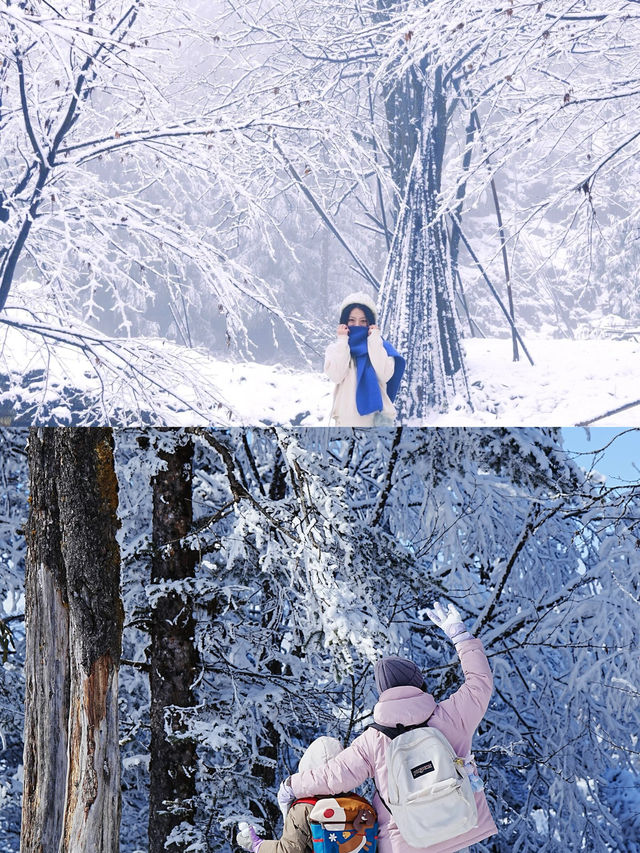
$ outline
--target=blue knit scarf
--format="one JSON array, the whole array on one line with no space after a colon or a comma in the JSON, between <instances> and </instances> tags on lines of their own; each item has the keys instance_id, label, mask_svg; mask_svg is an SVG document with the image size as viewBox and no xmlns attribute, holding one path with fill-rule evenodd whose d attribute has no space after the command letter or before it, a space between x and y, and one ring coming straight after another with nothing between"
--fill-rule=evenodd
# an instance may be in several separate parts
<instances>
[{"instance_id":1,"label":"blue knit scarf","mask_svg":"<svg viewBox=\"0 0 640 853\"><path fill-rule=\"evenodd\" d=\"M363 326L350 326L348 340L351 355L355 358L357 375L356 384L356 405L360 416L383 410L383 404L378 379L368 354L368 328ZM386 352L395 359L395 368L392 376L387 383L386 391L392 402L395 398L405 366L405 360L390 343L383 341L383 345Z\"/></svg>"}]
</instances>

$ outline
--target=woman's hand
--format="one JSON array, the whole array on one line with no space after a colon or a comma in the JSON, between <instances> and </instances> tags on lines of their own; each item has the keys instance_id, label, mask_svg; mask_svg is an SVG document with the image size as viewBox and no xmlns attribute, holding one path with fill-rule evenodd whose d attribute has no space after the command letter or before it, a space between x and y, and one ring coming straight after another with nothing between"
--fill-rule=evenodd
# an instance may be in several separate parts
<instances>
[{"instance_id":1,"label":"woman's hand","mask_svg":"<svg viewBox=\"0 0 640 853\"><path fill-rule=\"evenodd\" d=\"M449 603L446 611L439 601L435 601L433 605L433 609L426 609L426 613L430 620L444 631L451 640L455 643L471 638L471 634L467 630L463 622L459 612L452 603Z\"/></svg>"},{"instance_id":2,"label":"woman's hand","mask_svg":"<svg viewBox=\"0 0 640 853\"><path fill-rule=\"evenodd\" d=\"M345 324L340 324L337 328L337 332L338 336L348 336L349 332L348 326Z\"/></svg>"},{"instance_id":3,"label":"woman's hand","mask_svg":"<svg viewBox=\"0 0 640 853\"><path fill-rule=\"evenodd\" d=\"M370 325L368 328L368 335L371 335L371 332L375 330L375 331L379 331L379 327L376 325Z\"/></svg>"}]
</instances>

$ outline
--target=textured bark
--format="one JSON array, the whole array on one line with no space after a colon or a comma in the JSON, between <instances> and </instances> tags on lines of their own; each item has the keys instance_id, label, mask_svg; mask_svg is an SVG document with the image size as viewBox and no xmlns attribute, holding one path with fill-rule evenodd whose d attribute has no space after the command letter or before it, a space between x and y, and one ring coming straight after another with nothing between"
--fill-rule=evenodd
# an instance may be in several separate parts
<instances>
[{"instance_id":1,"label":"textured bark","mask_svg":"<svg viewBox=\"0 0 640 853\"><path fill-rule=\"evenodd\" d=\"M421 145L416 151L409 176L403 205L399 214L379 297L383 322L383 332L406 358L406 377L395 402L399 421L424 421L435 410L446 411L450 400L457 394L468 396L462 353L455 316L453 292L444 221L436 209L441 187L441 170L446 139L446 102L441 70L435 72L432 102L425 116Z\"/></svg>"},{"instance_id":2,"label":"textured bark","mask_svg":"<svg viewBox=\"0 0 640 853\"><path fill-rule=\"evenodd\" d=\"M120 769L118 739L117 692L123 613L120 597L120 562L117 541L117 484L113 462L112 436L110 429L33 429L30 434L31 509L27 563L27 688L25 734L25 786L21 851L72 853L114 853L119 850L120 796Z\"/></svg>"},{"instance_id":3,"label":"textured bark","mask_svg":"<svg viewBox=\"0 0 640 853\"><path fill-rule=\"evenodd\" d=\"M171 831L183 821L193 822L196 773L196 746L194 741L184 735L185 726L180 709L194 707L194 697L192 687L198 661L194 640L195 625L191 595L173 590L158 596L152 612L150 658L151 718L149 830L149 852L185 850L185 846L178 843L165 846ZM181 545L181 539L190 532L192 524L192 469L193 445L189 442L175 448L174 452L160 452L166 468L155 476L153 482L153 539L152 582L179 581L193 577L195 573L195 552Z\"/></svg>"},{"instance_id":4,"label":"textured bark","mask_svg":"<svg viewBox=\"0 0 640 853\"><path fill-rule=\"evenodd\" d=\"M21 851L57 851L63 820L67 759L67 723L69 711L70 672L69 657L69 622L65 570L62 560L54 456L54 430L31 430L29 442L30 489L30 514L27 533L27 551L25 577L25 619L26 641L25 680L24 777Z\"/></svg>"},{"instance_id":5,"label":"textured bark","mask_svg":"<svg viewBox=\"0 0 640 853\"><path fill-rule=\"evenodd\" d=\"M404 195L413 159L420 142L420 132L425 101L428 97L427 76L429 57L427 56L416 65L412 65L403 74L398 70L393 74L388 74L382 84L383 98L388 136L389 167L400 198ZM399 5L398 0L376 0L376 11L373 15L374 21L387 22L391 13L397 14ZM393 217L392 228L398 213L397 202L394 198L393 203Z\"/></svg>"}]
</instances>

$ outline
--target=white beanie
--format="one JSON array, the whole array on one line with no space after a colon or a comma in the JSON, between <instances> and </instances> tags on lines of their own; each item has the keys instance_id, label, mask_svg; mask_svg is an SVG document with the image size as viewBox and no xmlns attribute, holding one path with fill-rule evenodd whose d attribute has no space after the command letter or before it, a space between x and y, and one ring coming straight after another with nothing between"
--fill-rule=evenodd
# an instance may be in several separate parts
<instances>
[{"instance_id":1,"label":"white beanie","mask_svg":"<svg viewBox=\"0 0 640 853\"><path fill-rule=\"evenodd\" d=\"M340 316L346 307L353 304L358 304L363 305L370 309L374 317L374 321L377 323L377 307L375 302L369 295L364 292L355 292L348 295L343 301L340 306L338 314Z\"/></svg>"},{"instance_id":2,"label":"white beanie","mask_svg":"<svg viewBox=\"0 0 640 853\"><path fill-rule=\"evenodd\" d=\"M312 742L307 748L305 752L299 761L298 770L300 772L324 765L328 761L343 751L343 747L339 740L333 737L325 736L321 736Z\"/></svg>"}]
</instances>

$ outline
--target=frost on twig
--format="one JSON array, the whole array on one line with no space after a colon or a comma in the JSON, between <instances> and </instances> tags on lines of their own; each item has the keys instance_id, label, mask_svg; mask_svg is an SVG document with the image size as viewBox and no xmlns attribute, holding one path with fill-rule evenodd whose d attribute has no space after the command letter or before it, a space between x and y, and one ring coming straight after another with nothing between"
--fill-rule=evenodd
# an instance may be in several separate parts
<instances>
[{"instance_id":1,"label":"frost on twig","mask_svg":"<svg viewBox=\"0 0 640 853\"><path fill-rule=\"evenodd\" d=\"M206 373L208 360L202 352L177 346L161 339L112 338L101 334L87 324L63 322L57 314L41 306L38 312L16 303L0 315L0 415L5 425L25 425L31 423L89 425L100 423L177 425L195 421L219 426L238 421L212 376Z\"/></svg>"}]
</instances>

